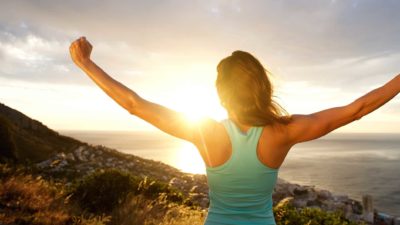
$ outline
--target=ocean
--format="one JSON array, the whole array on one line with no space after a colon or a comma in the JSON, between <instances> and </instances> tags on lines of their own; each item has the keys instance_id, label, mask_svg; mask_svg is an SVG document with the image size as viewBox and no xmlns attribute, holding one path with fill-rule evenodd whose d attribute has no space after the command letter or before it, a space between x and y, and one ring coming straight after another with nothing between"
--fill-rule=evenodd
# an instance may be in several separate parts
<instances>
[{"instance_id":1,"label":"ocean","mask_svg":"<svg viewBox=\"0 0 400 225\"><path fill-rule=\"evenodd\" d=\"M333 132L316 140L301 143L294 146L289 153L279 171L279 177L293 183L304 185L312 185L318 188L325 189L340 195L347 195L354 199L361 200L362 195L369 194L373 197L374 207L387 214L400 217L400 134L366 133L337 133ZM175 167L185 172L196 173L205 173L204 164L193 145L168 135L161 132L123 131L72 131L58 131L62 134L67 135L88 143L102 145L113 148L123 152L149 159L158 160Z\"/></svg>"}]
</instances>

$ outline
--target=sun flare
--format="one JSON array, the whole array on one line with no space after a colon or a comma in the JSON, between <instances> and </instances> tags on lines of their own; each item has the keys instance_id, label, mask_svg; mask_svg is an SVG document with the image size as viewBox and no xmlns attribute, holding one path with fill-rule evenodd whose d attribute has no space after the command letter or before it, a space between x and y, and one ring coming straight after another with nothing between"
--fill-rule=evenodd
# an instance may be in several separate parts
<instances>
[{"instance_id":1,"label":"sun flare","mask_svg":"<svg viewBox=\"0 0 400 225\"><path fill-rule=\"evenodd\" d=\"M202 90L193 86L192 88L184 90L177 90L176 94L173 94L176 96L175 101L170 104L172 108L184 114L190 122L196 122L205 117L210 117L217 120L220 120L226 117L226 113L224 109L220 106L218 98L214 92L207 90Z\"/></svg>"},{"instance_id":2,"label":"sun flare","mask_svg":"<svg viewBox=\"0 0 400 225\"><path fill-rule=\"evenodd\" d=\"M198 123L203 119L208 117L218 121L226 118L227 114L223 107L220 105L218 97L215 90L210 90L203 87L195 86L186 86L178 88L171 94L173 101L167 102L166 104L175 110L183 113L189 123ZM186 141L177 151L175 157L176 166L184 172L201 174L205 174L205 165L200 154L194 145Z\"/></svg>"},{"instance_id":3,"label":"sun flare","mask_svg":"<svg viewBox=\"0 0 400 225\"><path fill-rule=\"evenodd\" d=\"M177 166L179 168L184 172L198 174L205 174L205 165L200 155L195 146L190 143L183 143L181 149L180 147L176 154Z\"/></svg>"}]
</instances>

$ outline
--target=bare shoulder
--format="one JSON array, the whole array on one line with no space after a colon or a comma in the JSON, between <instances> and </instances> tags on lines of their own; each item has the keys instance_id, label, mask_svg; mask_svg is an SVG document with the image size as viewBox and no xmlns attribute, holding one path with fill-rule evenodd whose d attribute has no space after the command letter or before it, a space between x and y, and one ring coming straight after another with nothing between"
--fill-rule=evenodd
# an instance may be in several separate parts
<instances>
[{"instance_id":1,"label":"bare shoulder","mask_svg":"<svg viewBox=\"0 0 400 225\"><path fill-rule=\"evenodd\" d=\"M222 123L217 121L213 119L203 119L199 124L199 128L194 144L197 148L203 160L207 166L214 166L219 165L226 161L229 156L230 144L229 137Z\"/></svg>"},{"instance_id":2,"label":"bare shoulder","mask_svg":"<svg viewBox=\"0 0 400 225\"><path fill-rule=\"evenodd\" d=\"M275 124L268 125L263 128L263 130L260 140L259 138L258 148L257 150L259 159L262 163L271 168L279 168L282 164L287 154L292 146L289 145L287 141L287 130L288 128L286 124L274 123Z\"/></svg>"},{"instance_id":3,"label":"bare shoulder","mask_svg":"<svg viewBox=\"0 0 400 225\"><path fill-rule=\"evenodd\" d=\"M204 118L198 121L198 129L195 146L201 146L205 144L205 143L209 144L214 145L214 143L217 143L224 134L224 127L222 123L222 122L216 120L211 118Z\"/></svg>"},{"instance_id":4,"label":"bare shoulder","mask_svg":"<svg viewBox=\"0 0 400 225\"><path fill-rule=\"evenodd\" d=\"M277 122L270 125L264 127L263 136L265 136L265 138L270 139L272 143L270 144L274 144L277 148L279 146L283 147L288 146L288 135L291 121L289 124L277 123Z\"/></svg>"}]
</instances>

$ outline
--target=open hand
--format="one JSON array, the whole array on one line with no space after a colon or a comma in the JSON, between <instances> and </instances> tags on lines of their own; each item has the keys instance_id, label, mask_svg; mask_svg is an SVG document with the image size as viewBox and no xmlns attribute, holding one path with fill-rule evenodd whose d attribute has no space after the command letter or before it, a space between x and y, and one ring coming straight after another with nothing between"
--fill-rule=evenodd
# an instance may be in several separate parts
<instances>
[{"instance_id":1,"label":"open hand","mask_svg":"<svg viewBox=\"0 0 400 225\"><path fill-rule=\"evenodd\" d=\"M80 38L71 43L70 48L69 47L71 57L75 64L79 66L83 66L85 63L90 61L90 56L92 49L92 45L87 41L85 37L80 37Z\"/></svg>"}]
</instances>

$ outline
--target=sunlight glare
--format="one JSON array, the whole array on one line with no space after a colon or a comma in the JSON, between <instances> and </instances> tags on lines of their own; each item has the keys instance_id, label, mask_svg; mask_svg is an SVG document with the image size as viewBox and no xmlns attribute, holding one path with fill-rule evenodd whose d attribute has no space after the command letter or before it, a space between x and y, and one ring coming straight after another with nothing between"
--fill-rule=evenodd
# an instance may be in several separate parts
<instances>
[{"instance_id":1,"label":"sunlight glare","mask_svg":"<svg viewBox=\"0 0 400 225\"><path fill-rule=\"evenodd\" d=\"M205 174L205 165L200 155L200 154L194 145L190 143L183 143L181 148L178 150L176 154L177 166L179 168L184 172L192 173L197 174Z\"/></svg>"},{"instance_id":2,"label":"sunlight glare","mask_svg":"<svg viewBox=\"0 0 400 225\"><path fill-rule=\"evenodd\" d=\"M213 92L209 90L205 90L195 86L191 87L188 87L177 90L175 96L176 96L175 101L171 103L172 107L177 110L185 114L189 121L196 122L205 117L210 117L217 120L220 120L226 117L226 113L224 109L220 106L219 101L217 95Z\"/></svg>"}]
</instances>

